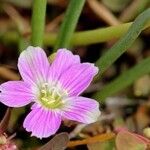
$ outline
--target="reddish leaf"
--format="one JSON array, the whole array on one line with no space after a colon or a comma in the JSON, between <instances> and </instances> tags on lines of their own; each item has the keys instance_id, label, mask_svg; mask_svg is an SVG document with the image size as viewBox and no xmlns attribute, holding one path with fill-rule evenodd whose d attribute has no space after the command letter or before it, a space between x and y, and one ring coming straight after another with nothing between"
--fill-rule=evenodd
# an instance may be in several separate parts
<instances>
[{"instance_id":1,"label":"reddish leaf","mask_svg":"<svg viewBox=\"0 0 150 150\"><path fill-rule=\"evenodd\" d=\"M61 133L57 135L47 143L38 150L64 150L66 148L69 141L69 137L67 133Z\"/></svg>"},{"instance_id":2,"label":"reddish leaf","mask_svg":"<svg viewBox=\"0 0 150 150\"><path fill-rule=\"evenodd\" d=\"M127 131L123 130L121 131L117 134L116 140L116 144L117 150L145 150L147 147L148 141L144 140L147 139L137 134L131 133Z\"/></svg>"}]
</instances>

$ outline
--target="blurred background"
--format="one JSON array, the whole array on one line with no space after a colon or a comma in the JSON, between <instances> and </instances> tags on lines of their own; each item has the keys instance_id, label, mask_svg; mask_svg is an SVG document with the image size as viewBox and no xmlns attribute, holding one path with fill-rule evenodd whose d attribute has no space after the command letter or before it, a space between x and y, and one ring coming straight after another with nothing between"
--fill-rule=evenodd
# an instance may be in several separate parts
<instances>
[{"instance_id":1,"label":"blurred background","mask_svg":"<svg viewBox=\"0 0 150 150\"><path fill-rule=\"evenodd\" d=\"M150 74L146 74L139 78L129 86L105 98L105 99L102 103L100 98L98 100L101 105L102 114L97 123L83 127L73 122L64 122L58 132L68 132L73 139L80 139L105 133L109 133L120 127L124 127L132 131L134 131L149 138L150 134L144 133L144 129L150 126ZM23 1L17 0L0 0L0 83L2 83L11 80L21 80L17 67L17 60L20 53L23 50L29 45L31 30L32 0L27 0ZM131 22L142 12L150 7L150 0L145 0L87 0L83 9L76 28L76 32L90 30L112 26L117 26L124 23ZM145 58L150 57L150 28L146 28L137 39L132 46L105 72L101 78L93 82L83 94L84 96L91 97L96 93L101 91L101 89L126 71L134 66ZM9 119L9 123L5 132L9 136L15 133L14 141L20 149L35 149L42 145L52 138L41 140L32 137L31 139L29 134L23 129L22 125L24 118L30 109L29 105L25 108L17 108L11 110L11 116ZM59 30L64 18L64 14L70 0L48 0L46 15L46 22L45 31L48 36L44 38L44 48L47 54L47 55L51 55L54 44L54 36ZM111 40L103 42L98 42L94 44L77 44L72 46L71 49L74 53L80 55L82 62L96 62L113 44L117 42L118 39L112 37ZM7 107L0 103L0 119L2 120L7 109ZM74 149L87 149L87 146L86 145L74 147ZM97 150L92 148L92 146L87 145L89 150ZM78 133L74 132L77 127L79 128ZM124 79L128 81L128 78Z\"/></svg>"}]
</instances>

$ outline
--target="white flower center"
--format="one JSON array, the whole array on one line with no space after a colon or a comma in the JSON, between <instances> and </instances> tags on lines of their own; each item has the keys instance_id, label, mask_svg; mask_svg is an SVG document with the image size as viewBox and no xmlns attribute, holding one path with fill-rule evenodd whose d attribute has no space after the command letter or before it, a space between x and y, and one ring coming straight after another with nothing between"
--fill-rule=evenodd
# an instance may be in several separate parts
<instances>
[{"instance_id":1,"label":"white flower center","mask_svg":"<svg viewBox=\"0 0 150 150\"><path fill-rule=\"evenodd\" d=\"M69 95L68 94L66 91L62 90L62 88L60 86L56 85L51 86L47 83L43 83L45 84L42 84L40 91L40 103L47 108L52 109L60 108L62 107L64 103L63 98Z\"/></svg>"}]
</instances>

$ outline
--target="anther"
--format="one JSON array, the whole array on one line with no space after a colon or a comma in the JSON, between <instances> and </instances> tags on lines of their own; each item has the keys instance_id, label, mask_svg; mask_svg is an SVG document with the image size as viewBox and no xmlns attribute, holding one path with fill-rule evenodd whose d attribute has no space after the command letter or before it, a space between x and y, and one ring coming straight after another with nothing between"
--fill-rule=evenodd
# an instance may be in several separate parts
<instances>
[{"instance_id":1,"label":"anther","mask_svg":"<svg viewBox=\"0 0 150 150\"><path fill-rule=\"evenodd\" d=\"M46 102L48 102L48 99L44 97L41 98L41 99Z\"/></svg>"},{"instance_id":2,"label":"anther","mask_svg":"<svg viewBox=\"0 0 150 150\"><path fill-rule=\"evenodd\" d=\"M46 94L47 93L46 90L43 89L42 88L41 93Z\"/></svg>"}]
</instances>

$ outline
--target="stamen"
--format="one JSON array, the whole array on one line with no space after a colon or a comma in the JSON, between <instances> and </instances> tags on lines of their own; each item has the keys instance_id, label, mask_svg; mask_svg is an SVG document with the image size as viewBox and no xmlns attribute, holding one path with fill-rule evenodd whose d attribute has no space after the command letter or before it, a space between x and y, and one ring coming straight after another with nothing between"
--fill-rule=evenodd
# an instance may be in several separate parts
<instances>
[{"instance_id":1,"label":"stamen","mask_svg":"<svg viewBox=\"0 0 150 150\"><path fill-rule=\"evenodd\" d=\"M52 104L56 101L54 100L50 100L52 101L48 101L48 104Z\"/></svg>"},{"instance_id":2,"label":"stamen","mask_svg":"<svg viewBox=\"0 0 150 150\"><path fill-rule=\"evenodd\" d=\"M46 90L42 89L41 92L41 93L46 94Z\"/></svg>"},{"instance_id":3,"label":"stamen","mask_svg":"<svg viewBox=\"0 0 150 150\"><path fill-rule=\"evenodd\" d=\"M41 91L40 98L40 103L46 107L46 108L53 109L59 108L63 106L65 102L63 100L64 97L68 95L67 91L63 91L60 87L61 86L55 85L51 86L47 83L43 83L41 87L40 93Z\"/></svg>"},{"instance_id":4,"label":"stamen","mask_svg":"<svg viewBox=\"0 0 150 150\"><path fill-rule=\"evenodd\" d=\"M46 102L48 102L48 99L44 97L41 98L41 99Z\"/></svg>"}]
</instances>

